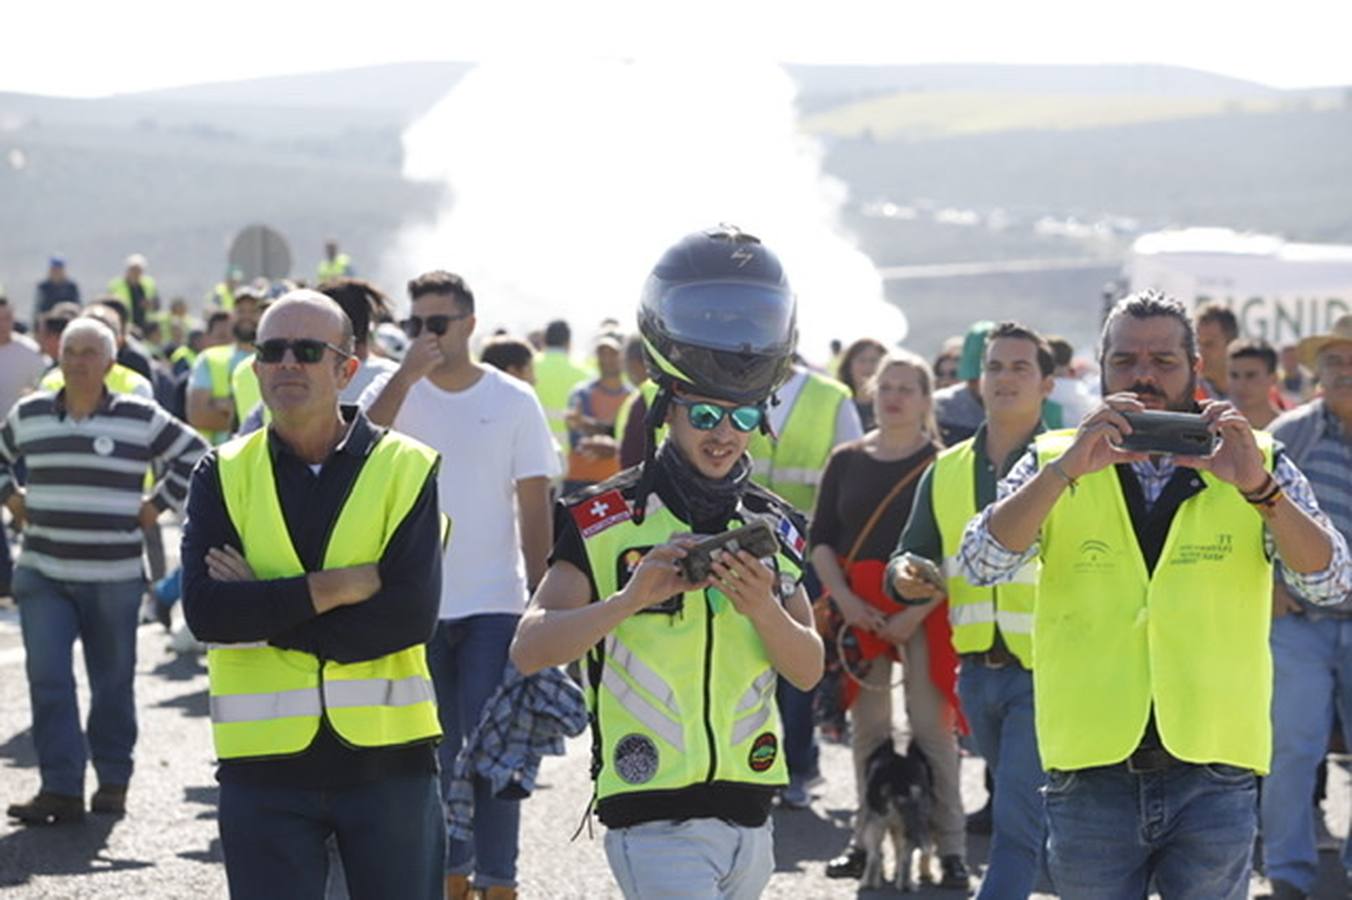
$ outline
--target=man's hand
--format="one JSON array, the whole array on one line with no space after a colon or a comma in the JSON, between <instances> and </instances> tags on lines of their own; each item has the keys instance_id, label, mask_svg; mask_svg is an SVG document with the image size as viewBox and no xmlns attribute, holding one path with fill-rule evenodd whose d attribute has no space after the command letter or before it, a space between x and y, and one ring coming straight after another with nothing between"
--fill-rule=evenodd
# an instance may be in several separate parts
<instances>
[{"instance_id":1,"label":"man's hand","mask_svg":"<svg viewBox=\"0 0 1352 900\"><path fill-rule=\"evenodd\" d=\"M1209 428L1220 437L1220 444L1209 457L1175 456L1177 465L1209 472L1220 480L1236 487L1242 492L1251 494L1266 485L1269 476L1249 422L1243 415L1227 401L1209 401L1204 404L1202 415Z\"/></svg>"},{"instance_id":2,"label":"man's hand","mask_svg":"<svg viewBox=\"0 0 1352 900\"><path fill-rule=\"evenodd\" d=\"M147 531L156 527L160 513L160 510L151 499L147 498L143 500L138 513L138 521L142 530Z\"/></svg>"},{"instance_id":3,"label":"man's hand","mask_svg":"<svg viewBox=\"0 0 1352 900\"><path fill-rule=\"evenodd\" d=\"M377 567L374 563L310 573L306 576L316 614L322 614L338 607L358 604L371 598L381 589L381 581Z\"/></svg>"},{"instance_id":4,"label":"man's hand","mask_svg":"<svg viewBox=\"0 0 1352 900\"><path fill-rule=\"evenodd\" d=\"M425 331L411 341L398 371L412 382L422 379L443 363L444 359L439 343L439 336L429 331Z\"/></svg>"},{"instance_id":5,"label":"man's hand","mask_svg":"<svg viewBox=\"0 0 1352 900\"><path fill-rule=\"evenodd\" d=\"M878 609L851 592L832 593L832 600L840 612L843 619L847 625L875 633L880 632L886 622L886 616Z\"/></svg>"},{"instance_id":6,"label":"man's hand","mask_svg":"<svg viewBox=\"0 0 1352 900\"><path fill-rule=\"evenodd\" d=\"M1298 602L1285 585L1280 583L1274 583L1272 603L1272 618L1277 619L1289 614L1302 614L1302 609Z\"/></svg>"},{"instance_id":7,"label":"man's hand","mask_svg":"<svg viewBox=\"0 0 1352 900\"><path fill-rule=\"evenodd\" d=\"M1077 429L1073 442L1057 461L1067 478L1076 479L1118 463L1144 461L1149 456L1144 453L1125 451L1116 446L1133 430L1121 412L1142 412L1146 409L1134 393L1124 392L1108 396L1096 410L1084 419Z\"/></svg>"},{"instance_id":8,"label":"man's hand","mask_svg":"<svg viewBox=\"0 0 1352 900\"><path fill-rule=\"evenodd\" d=\"M712 560L711 571L714 585L730 600L737 611L751 619L755 620L779 609L779 603L776 596L776 578L772 570L745 550L739 550L734 553L726 552L717 553Z\"/></svg>"},{"instance_id":9,"label":"man's hand","mask_svg":"<svg viewBox=\"0 0 1352 900\"><path fill-rule=\"evenodd\" d=\"M209 548L205 559L210 577L218 581L236 582L256 580L251 566L240 552L232 546L226 545L220 548Z\"/></svg>"},{"instance_id":10,"label":"man's hand","mask_svg":"<svg viewBox=\"0 0 1352 900\"><path fill-rule=\"evenodd\" d=\"M913 603L921 603L939 599L945 596L944 592L927 580L921 577L919 570L909 563L896 568L892 584L893 590L901 597Z\"/></svg>"},{"instance_id":11,"label":"man's hand","mask_svg":"<svg viewBox=\"0 0 1352 900\"><path fill-rule=\"evenodd\" d=\"M13 526L16 531L20 531L25 527L27 519L25 493L23 489L17 487L5 502L13 518Z\"/></svg>"},{"instance_id":12,"label":"man's hand","mask_svg":"<svg viewBox=\"0 0 1352 900\"><path fill-rule=\"evenodd\" d=\"M709 586L711 579L699 584L687 583L676 561L686 556L688 548L697 542L691 535L675 534L670 537L668 543L655 547L645 555L620 593L634 605L636 611L661 603L671 596Z\"/></svg>"}]
</instances>

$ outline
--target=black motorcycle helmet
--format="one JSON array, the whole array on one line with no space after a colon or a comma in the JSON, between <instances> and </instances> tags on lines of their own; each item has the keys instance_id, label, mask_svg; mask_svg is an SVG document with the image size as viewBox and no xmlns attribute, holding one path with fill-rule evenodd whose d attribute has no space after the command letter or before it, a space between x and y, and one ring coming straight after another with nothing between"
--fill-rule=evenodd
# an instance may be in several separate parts
<instances>
[{"instance_id":1,"label":"black motorcycle helmet","mask_svg":"<svg viewBox=\"0 0 1352 900\"><path fill-rule=\"evenodd\" d=\"M677 382L688 391L740 404L761 404L789 378L797 337L795 299L777 257L755 237L732 226L724 225L687 236L664 253L645 283L637 317L651 378L669 392Z\"/></svg>"}]
</instances>

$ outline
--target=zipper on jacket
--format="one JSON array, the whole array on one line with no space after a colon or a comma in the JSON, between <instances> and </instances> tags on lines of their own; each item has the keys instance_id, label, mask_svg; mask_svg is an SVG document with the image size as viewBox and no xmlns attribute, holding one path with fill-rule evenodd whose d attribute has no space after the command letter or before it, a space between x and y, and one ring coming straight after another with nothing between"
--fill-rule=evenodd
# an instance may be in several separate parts
<instances>
[{"instance_id":1,"label":"zipper on jacket","mask_svg":"<svg viewBox=\"0 0 1352 900\"><path fill-rule=\"evenodd\" d=\"M707 588L705 592L706 638L704 660L703 699L703 715L706 738L709 750L710 760L706 781L711 783L715 777L718 757L717 748L711 717L711 679L714 633L714 612Z\"/></svg>"}]
</instances>

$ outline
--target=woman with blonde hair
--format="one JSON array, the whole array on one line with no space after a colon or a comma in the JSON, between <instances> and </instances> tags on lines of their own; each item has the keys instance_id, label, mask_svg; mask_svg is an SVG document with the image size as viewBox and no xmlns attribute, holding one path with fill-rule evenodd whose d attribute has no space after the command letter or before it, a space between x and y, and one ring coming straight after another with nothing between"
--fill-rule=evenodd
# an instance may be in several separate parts
<instances>
[{"instance_id":1,"label":"woman with blonde hair","mask_svg":"<svg viewBox=\"0 0 1352 900\"><path fill-rule=\"evenodd\" d=\"M810 529L811 560L847 626L854 628L861 660L846 663L853 673L846 698L852 723L852 743L859 810L865 806L865 761L878 746L892 740L893 716L891 693L895 664L904 662L905 700L912 738L925 755L934 774L935 799L932 826L942 864L941 887L968 888L964 822L960 795L957 732L960 721L955 693L956 658L953 654L947 616L913 612L885 597L882 574L909 515L921 474L933 463L938 447L932 400L933 376L927 361L908 351L894 351L880 361L871 385L877 426L859 439L836 448L825 469ZM827 865L828 878L860 877L865 861L860 839L861 816L857 813L852 847Z\"/></svg>"}]
</instances>

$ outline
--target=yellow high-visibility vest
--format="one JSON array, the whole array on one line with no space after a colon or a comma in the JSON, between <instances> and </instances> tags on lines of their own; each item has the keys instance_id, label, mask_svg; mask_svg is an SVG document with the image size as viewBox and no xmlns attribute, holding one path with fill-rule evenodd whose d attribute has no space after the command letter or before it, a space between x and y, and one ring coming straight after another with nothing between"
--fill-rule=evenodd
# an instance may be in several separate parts
<instances>
[{"instance_id":1,"label":"yellow high-visibility vest","mask_svg":"<svg viewBox=\"0 0 1352 900\"><path fill-rule=\"evenodd\" d=\"M422 643L368 661L344 664L259 643L214 645L208 651L210 708L216 753L221 760L279 757L303 752L317 735L322 716L344 742L363 748L407 745L439 738L435 695ZM370 452L334 524L323 558L323 570L378 562L393 535L412 508L437 460L437 453L406 436L387 431ZM227 512L243 544L242 552L259 581L290 577L306 572L291 542L276 490L266 429L227 442L217 450L220 484Z\"/></svg>"},{"instance_id":2,"label":"yellow high-visibility vest","mask_svg":"<svg viewBox=\"0 0 1352 900\"><path fill-rule=\"evenodd\" d=\"M757 431L747 447L753 463L752 479L789 502L802 513L809 515L813 512L818 488L829 457L835 445L836 424L841 403L851 402L850 390L840 383L814 372L808 372L781 431L774 441Z\"/></svg>"},{"instance_id":3,"label":"yellow high-visibility vest","mask_svg":"<svg viewBox=\"0 0 1352 900\"><path fill-rule=\"evenodd\" d=\"M1202 489L1178 506L1154 571L1147 570L1116 471L1111 467L1080 478L1076 489L1062 493L1043 525L1040 542L1041 565L1033 630L1036 729L1042 761L1048 769L1071 770L1120 763L1139 745L1152 710L1163 746L1177 758L1194 763L1223 763L1267 773L1271 754L1272 659L1268 642L1271 612L1272 564L1266 555L1263 518L1234 488L1206 472L1195 473ZM1041 434L1035 444L1040 466L1058 458L1073 441L1073 430ZM1273 458L1271 436L1254 433L1270 470Z\"/></svg>"}]
</instances>

